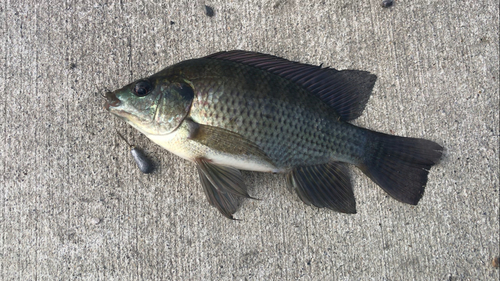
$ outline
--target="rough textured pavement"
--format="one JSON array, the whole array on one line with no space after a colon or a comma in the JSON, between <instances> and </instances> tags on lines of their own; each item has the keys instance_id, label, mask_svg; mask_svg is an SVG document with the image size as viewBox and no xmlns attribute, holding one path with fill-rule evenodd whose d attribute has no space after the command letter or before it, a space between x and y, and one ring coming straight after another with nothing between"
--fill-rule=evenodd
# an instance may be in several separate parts
<instances>
[{"instance_id":1,"label":"rough textured pavement","mask_svg":"<svg viewBox=\"0 0 500 281\"><path fill-rule=\"evenodd\" d=\"M131 280L135 279L212 280L499 280L499 270L492 267L491 259L499 253L499 1L398 0L392 8L381 8L381 0L359 1L307 1L303 0L243 1L63 1L7 0L0 2L0 133L0 280ZM123 122L104 111L101 93L155 72L178 61L233 49L260 51L298 61L344 69L368 70L379 77L364 115L355 124L388 133L434 140L447 148L442 162L431 170L426 193L418 206L405 205L392 199L357 170L352 170L358 213L352 216L307 206L286 190L284 176L244 172L251 195L263 200L246 200L236 215L241 221L229 221L207 204L193 165L159 148ZM115 134L115 128L148 153L159 168L151 175L142 175L129 156L127 145ZM213 18L206 15L204 4L213 7Z\"/></svg>"}]
</instances>

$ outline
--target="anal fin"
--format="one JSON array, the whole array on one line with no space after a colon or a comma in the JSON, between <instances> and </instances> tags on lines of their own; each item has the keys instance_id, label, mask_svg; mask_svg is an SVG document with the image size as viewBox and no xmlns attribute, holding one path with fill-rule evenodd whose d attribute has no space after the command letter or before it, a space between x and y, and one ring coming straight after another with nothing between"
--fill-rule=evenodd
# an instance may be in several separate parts
<instances>
[{"instance_id":1,"label":"anal fin","mask_svg":"<svg viewBox=\"0 0 500 281\"><path fill-rule=\"evenodd\" d=\"M324 164L311 166L297 167L287 174L287 182L290 189L295 191L303 202L309 205L313 205L320 208L328 208L338 212L349 213L356 213L356 207L354 195L347 168L345 164L338 162L333 162Z\"/></svg>"}]
</instances>

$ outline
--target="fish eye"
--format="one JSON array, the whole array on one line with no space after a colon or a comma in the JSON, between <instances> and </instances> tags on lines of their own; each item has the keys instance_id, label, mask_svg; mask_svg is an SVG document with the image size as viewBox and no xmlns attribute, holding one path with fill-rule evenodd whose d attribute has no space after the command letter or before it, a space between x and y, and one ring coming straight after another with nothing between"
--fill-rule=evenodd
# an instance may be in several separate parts
<instances>
[{"instance_id":1,"label":"fish eye","mask_svg":"<svg viewBox=\"0 0 500 281\"><path fill-rule=\"evenodd\" d=\"M133 91L135 95L139 97L143 97L149 94L153 88L152 84L149 81L145 80L141 80L136 83Z\"/></svg>"}]
</instances>

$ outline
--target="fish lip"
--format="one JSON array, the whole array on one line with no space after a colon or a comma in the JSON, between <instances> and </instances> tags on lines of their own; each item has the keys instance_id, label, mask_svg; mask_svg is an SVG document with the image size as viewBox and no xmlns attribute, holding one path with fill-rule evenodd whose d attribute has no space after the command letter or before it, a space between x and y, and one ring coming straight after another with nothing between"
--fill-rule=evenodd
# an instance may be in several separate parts
<instances>
[{"instance_id":1,"label":"fish lip","mask_svg":"<svg viewBox=\"0 0 500 281\"><path fill-rule=\"evenodd\" d=\"M108 111L110 110L110 107L115 107L119 106L121 102L116 96L114 92L108 92L104 95L106 99L107 99L104 104L104 108Z\"/></svg>"}]
</instances>

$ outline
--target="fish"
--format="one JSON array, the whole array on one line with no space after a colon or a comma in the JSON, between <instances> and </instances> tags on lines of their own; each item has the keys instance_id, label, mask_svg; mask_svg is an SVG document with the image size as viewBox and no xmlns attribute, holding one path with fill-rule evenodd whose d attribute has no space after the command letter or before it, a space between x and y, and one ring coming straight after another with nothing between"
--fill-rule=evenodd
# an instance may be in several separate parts
<instances>
[{"instance_id":1,"label":"fish","mask_svg":"<svg viewBox=\"0 0 500 281\"><path fill-rule=\"evenodd\" d=\"M250 198L240 170L285 174L287 187L306 204L349 214L356 214L356 204L349 169L354 165L393 198L404 203L416 205L423 195L431 167L440 161L443 151L443 146L429 140L390 135L356 126L349 122L361 115L370 97L377 78L374 74L359 70L337 70L333 68L299 63L275 56L256 52L235 50L220 52L199 58L182 61L112 92L105 93L105 109L126 122L163 148L195 164L204 191L209 203L227 218L233 219L242 198Z\"/></svg>"}]
</instances>

